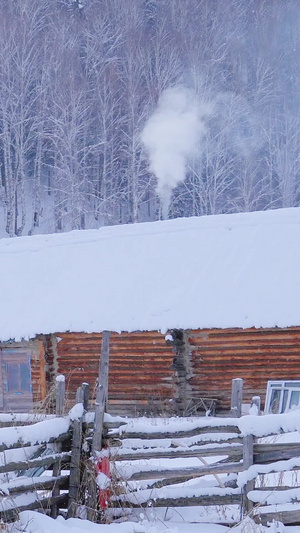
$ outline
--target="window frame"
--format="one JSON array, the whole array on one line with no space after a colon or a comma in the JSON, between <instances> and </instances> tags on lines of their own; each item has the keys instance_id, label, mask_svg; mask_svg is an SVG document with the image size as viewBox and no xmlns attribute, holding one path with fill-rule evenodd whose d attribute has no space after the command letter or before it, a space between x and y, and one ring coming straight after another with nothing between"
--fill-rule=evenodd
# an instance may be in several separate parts
<instances>
[{"instance_id":1,"label":"window frame","mask_svg":"<svg viewBox=\"0 0 300 533\"><path fill-rule=\"evenodd\" d=\"M300 409L300 397L299 400L298 406L292 409L290 405L292 397L293 392L300 392L300 380L270 380L267 384L266 400L264 414L279 414L293 411L294 410ZM272 413L271 406L272 392L276 390L280 392L280 397L278 410L276 413ZM287 392L287 397L285 401L285 392ZM283 406L285 402L285 407Z\"/></svg>"}]
</instances>

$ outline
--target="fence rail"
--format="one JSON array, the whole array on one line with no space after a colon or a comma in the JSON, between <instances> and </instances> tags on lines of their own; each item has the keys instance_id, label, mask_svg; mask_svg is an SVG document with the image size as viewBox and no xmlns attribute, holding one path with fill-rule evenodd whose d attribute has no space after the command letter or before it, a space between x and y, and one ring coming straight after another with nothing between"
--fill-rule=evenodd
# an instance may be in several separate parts
<instances>
[{"instance_id":1,"label":"fence rail","mask_svg":"<svg viewBox=\"0 0 300 533\"><path fill-rule=\"evenodd\" d=\"M64 379L60 376L57 381L57 415L0 415L0 452L7 451L7 460L0 463L0 473L2 480L0 495L0 519L14 519L21 509L41 509L55 517L62 511L67 517L76 516L77 510L85 508L87 518L98 520L108 503L113 511L138 507L165 507L235 505L241 508L244 515L249 514L264 524L275 518L287 524L300 523L300 483L277 485L272 478L266 481L266 476L300 471L300 443L287 438L287 434L300 430L300 414L255 416L224 418L198 417L194 418L126 419L104 415L105 394L99 395L95 413L88 411L88 385L84 384L78 389L76 406L66 416L64 402ZM214 486L194 485L189 491L189 482L208 475L215 476ZM291 507L289 512L279 510L282 502ZM186 487L180 493L173 489L184 482ZM98 472L102 481L97 488L96 479ZM277 439L285 433L285 443ZM192 466L184 461L196 459ZM95 421L98 426L94 432Z\"/></svg>"},{"instance_id":2,"label":"fence rail","mask_svg":"<svg viewBox=\"0 0 300 533\"><path fill-rule=\"evenodd\" d=\"M282 503L300 503L300 487L275 485L274 480L268 481L269 485L261 487L261 478L266 475L300 470L300 442L268 442L270 436L276 440L277 436L300 429L300 415L292 415L247 416L234 419L198 418L188 424L186 419L177 419L177 429L170 429L174 423L174 419L148 420L148 428L145 432L145 419L131 421L120 430L109 430L106 439L113 467L112 478L119 480L118 495L112 497L111 504L113 508L142 507L157 507L206 506L235 504L241 507L244 515L250 514L265 524L277 513L269 506ZM181 492L186 494L180 497L171 495L176 484L203 477L212 474L216 479L215 487L194 489L193 494L183 488ZM300 525L300 512L291 511L278 514L287 523L295 523L295 515ZM153 460L177 459L175 465L167 466L153 466ZM199 459L203 463L198 466L185 466L183 461L187 458ZM135 485L130 482L142 482L142 487L137 491ZM228 478L222 474L231 474Z\"/></svg>"}]
</instances>

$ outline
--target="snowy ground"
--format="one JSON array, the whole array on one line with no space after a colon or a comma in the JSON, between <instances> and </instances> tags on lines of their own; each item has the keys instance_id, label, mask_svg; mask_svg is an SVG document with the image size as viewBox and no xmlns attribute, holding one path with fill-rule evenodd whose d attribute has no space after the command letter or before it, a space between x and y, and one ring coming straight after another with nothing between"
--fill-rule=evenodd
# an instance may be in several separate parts
<instances>
[{"instance_id":1,"label":"snowy ground","mask_svg":"<svg viewBox=\"0 0 300 533\"><path fill-rule=\"evenodd\" d=\"M241 523L229 529L227 526L203 523L189 523L186 521L176 520L175 516L172 520L163 520L157 516L149 519L142 517L139 523L129 522L118 524L99 525L83 520L73 518L66 520L60 517L54 520L44 515L30 511L25 511L20 514L20 520L10 531L10 533L18 533L21 531L24 533L54 533L70 533L70 528L73 533L85 532L90 533L225 533L231 531L237 533L299 533L300 527L296 526L292 527L286 527L279 523L273 523L268 527L257 526L253 521L247 518Z\"/></svg>"}]
</instances>

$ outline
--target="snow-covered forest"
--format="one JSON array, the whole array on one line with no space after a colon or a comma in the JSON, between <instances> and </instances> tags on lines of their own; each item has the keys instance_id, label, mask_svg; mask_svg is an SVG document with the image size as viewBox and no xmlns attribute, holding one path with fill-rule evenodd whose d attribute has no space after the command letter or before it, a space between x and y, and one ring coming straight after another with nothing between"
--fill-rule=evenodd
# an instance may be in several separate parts
<instances>
[{"instance_id":1,"label":"snow-covered forest","mask_svg":"<svg viewBox=\"0 0 300 533\"><path fill-rule=\"evenodd\" d=\"M300 32L300 0L80 0L11 0L0 2L0 161L1 167L0 236L51 232L173 217L266 209L300 205L299 175L300 171Z\"/></svg>"}]
</instances>

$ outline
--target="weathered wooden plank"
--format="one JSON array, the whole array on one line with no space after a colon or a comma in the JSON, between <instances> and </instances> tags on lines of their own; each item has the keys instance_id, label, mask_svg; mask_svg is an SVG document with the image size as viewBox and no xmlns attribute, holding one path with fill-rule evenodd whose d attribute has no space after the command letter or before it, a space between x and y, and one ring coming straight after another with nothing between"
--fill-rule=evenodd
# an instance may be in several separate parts
<instances>
[{"instance_id":1,"label":"weathered wooden plank","mask_svg":"<svg viewBox=\"0 0 300 533\"><path fill-rule=\"evenodd\" d=\"M254 456L254 464L267 464L282 460L286 460L297 457L300 457L300 451L299 446L297 450L297 448L293 448L289 450L287 445L286 449L281 449L270 452L265 451L261 453L256 453Z\"/></svg>"},{"instance_id":2,"label":"weathered wooden plank","mask_svg":"<svg viewBox=\"0 0 300 533\"><path fill-rule=\"evenodd\" d=\"M65 405L65 376L60 374L56 378L55 384L56 394L56 415L58 416L62 416L64 415Z\"/></svg>"},{"instance_id":3,"label":"weathered wooden plank","mask_svg":"<svg viewBox=\"0 0 300 533\"><path fill-rule=\"evenodd\" d=\"M243 449L241 445L237 446L217 446L213 448L208 448L202 447L196 450L170 448L166 448L166 450L158 451L154 449L147 453L146 451L140 450L124 453L119 453L118 450L114 454L114 449L110 449L110 456L112 460L122 461L143 459L147 460L160 458L197 457L219 456L224 455L230 455L230 457L243 457Z\"/></svg>"},{"instance_id":4,"label":"weathered wooden plank","mask_svg":"<svg viewBox=\"0 0 300 533\"><path fill-rule=\"evenodd\" d=\"M261 397L258 395L254 396L253 396L251 400L251 407L255 407L257 412L257 415L259 415L261 410ZM254 414L253 412L252 414Z\"/></svg>"},{"instance_id":5,"label":"weathered wooden plank","mask_svg":"<svg viewBox=\"0 0 300 533\"><path fill-rule=\"evenodd\" d=\"M108 421L103 423L103 427L106 429L117 429L125 425L127 425L127 422L123 421Z\"/></svg>"},{"instance_id":6,"label":"weathered wooden plank","mask_svg":"<svg viewBox=\"0 0 300 533\"><path fill-rule=\"evenodd\" d=\"M9 445L1 443L0 446L0 452L13 449L29 447L34 446L42 446L48 444L46 443L63 442L69 439L70 439L70 432L65 432L67 433L63 433L56 437L52 437L48 439L43 440L33 441L24 442L20 440L15 443L11 445Z\"/></svg>"},{"instance_id":7,"label":"weathered wooden plank","mask_svg":"<svg viewBox=\"0 0 300 533\"><path fill-rule=\"evenodd\" d=\"M56 416L63 416L65 411L65 376L61 374L56 377L55 387L56 385ZM57 518L58 514L58 504L56 503L56 499L60 494L60 484L54 484L52 494L55 503L51 507L51 518ZM61 472L61 463L59 459L58 461L53 464L53 476L56 477L60 476ZM60 454L62 447L61 442L56 442L54 445L54 451Z\"/></svg>"},{"instance_id":8,"label":"weathered wooden plank","mask_svg":"<svg viewBox=\"0 0 300 533\"><path fill-rule=\"evenodd\" d=\"M278 442L280 443L254 443L254 454L260 454L283 450L298 450L300 456L300 442L282 443Z\"/></svg>"},{"instance_id":9,"label":"weathered wooden plank","mask_svg":"<svg viewBox=\"0 0 300 533\"><path fill-rule=\"evenodd\" d=\"M203 496L199 497L181 498L170 498L162 499L158 498L153 501L153 507L171 507L202 506L227 505L236 504L240 504L241 500L241 495L239 494L228 495L227 493L223 495ZM119 504L119 507L131 507L135 508L144 507L149 507L149 504L151 504L151 500L146 502L140 503L122 501L117 500Z\"/></svg>"},{"instance_id":10,"label":"weathered wooden plank","mask_svg":"<svg viewBox=\"0 0 300 533\"><path fill-rule=\"evenodd\" d=\"M231 416L236 417L241 417L242 406L243 390L243 379L240 378L232 379L231 405Z\"/></svg>"},{"instance_id":11,"label":"weathered wooden plank","mask_svg":"<svg viewBox=\"0 0 300 533\"><path fill-rule=\"evenodd\" d=\"M202 440L200 435L199 437L201 438L192 444L194 446L200 446L209 443L217 446L221 443L231 445L231 444L238 445L242 445L242 438L238 436L230 438L213 438L208 441L204 438ZM115 448L117 447L122 448L122 439L112 438L105 438L105 444L111 448ZM151 443L151 439L149 439L149 443L143 445L142 449L146 450L151 449L155 449ZM178 439L173 438L178 442Z\"/></svg>"},{"instance_id":12,"label":"weathered wooden plank","mask_svg":"<svg viewBox=\"0 0 300 533\"><path fill-rule=\"evenodd\" d=\"M78 420L73 420L73 428L72 447L70 467L69 493L68 502L68 509L67 518L75 517L76 512L76 506L78 502L78 495L80 486L81 464L81 457L82 435L82 416Z\"/></svg>"},{"instance_id":13,"label":"weathered wooden plank","mask_svg":"<svg viewBox=\"0 0 300 533\"><path fill-rule=\"evenodd\" d=\"M18 505L18 507L0 511L0 519L6 520L5 522L17 520L20 512L22 511L38 509L49 510L51 506L55 503L61 506L65 506L67 501L67 494L62 494L55 498L51 497L43 498L37 498L37 500L33 502L22 505Z\"/></svg>"},{"instance_id":14,"label":"weathered wooden plank","mask_svg":"<svg viewBox=\"0 0 300 533\"><path fill-rule=\"evenodd\" d=\"M59 458L61 460L62 464L67 465L70 461L71 452L63 452L59 454L54 454L50 456L41 457L34 459L29 459L25 461L13 462L8 463L0 466L0 473L5 473L9 472L22 470L46 465L49 466L56 462Z\"/></svg>"},{"instance_id":15,"label":"weathered wooden plank","mask_svg":"<svg viewBox=\"0 0 300 533\"><path fill-rule=\"evenodd\" d=\"M61 461L59 460L53 464L53 476L57 478L61 473ZM52 496L54 498L58 497L60 494L60 485L56 483L53 487ZM58 514L58 506L55 502L51 508L51 517L53 518L57 518ZM61 443L55 443L54 446L54 450L56 453L60 453L62 448L62 447Z\"/></svg>"},{"instance_id":16,"label":"weathered wooden plank","mask_svg":"<svg viewBox=\"0 0 300 533\"><path fill-rule=\"evenodd\" d=\"M214 474L229 473L237 473L243 471L243 467L242 463L224 463L220 464L216 464L204 466L200 466L199 468L188 468L168 470L161 469L161 470L144 471L140 471L132 474L131 476L127 478L127 481L132 480L162 479L169 479L189 476L192 478L200 477L204 475Z\"/></svg>"},{"instance_id":17,"label":"weathered wooden plank","mask_svg":"<svg viewBox=\"0 0 300 533\"><path fill-rule=\"evenodd\" d=\"M155 482L149 480L149 483L148 488L154 489L155 488L161 488L166 486L170 486L183 483L192 479L194 479L188 476L185 478L179 477L181 478L165 479L159 480ZM237 484L236 480L231 480L227 482L225 481L223 485L223 486L227 488L237 488Z\"/></svg>"},{"instance_id":18,"label":"weathered wooden plank","mask_svg":"<svg viewBox=\"0 0 300 533\"><path fill-rule=\"evenodd\" d=\"M83 395L82 401L84 410L87 411L88 411L89 405L90 387L89 383L84 382L81 387Z\"/></svg>"},{"instance_id":19,"label":"weathered wooden plank","mask_svg":"<svg viewBox=\"0 0 300 533\"><path fill-rule=\"evenodd\" d=\"M103 422L106 403L108 395L108 383L109 361L109 344L111 332L104 331L102 337L102 342L100 362L99 369L98 386L97 391L95 411L94 432L93 438L92 449L93 453L101 450L102 446L103 426Z\"/></svg>"},{"instance_id":20,"label":"weathered wooden plank","mask_svg":"<svg viewBox=\"0 0 300 533\"><path fill-rule=\"evenodd\" d=\"M127 432L126 429L122 430L122 438L157 439L176 439L182 437L186 437L214 433L235 433L239 435L240 431L237 425L223 425L221 424L217 426L211 426L199 427L189 430L173 432L168 432L166 427L166 432L159 432L147 433L130 431L130 428ZM117 433L112 431L108 433L108 438L112 438L114 435L118 438L121 438ZM223 442L227 438L223 437Z\"/></svg>"},{"instance_id":21,"label":"weathered wooden plank","mask_svg":"<svg viewBox=\"0 0 300 533\"><path fill-rule=\"evenodd\" d=\"M56 485L63 489L67 489L69 484L69 475L64 475L56 476L45 478L41 477L37 482L37 478L33 479L31 485L27 484L9 487L8 488L10 494L21 493L33 491L38 490L44 490L53 488Z\"/></svg>"},{"instance_id":22,"label":"weathered wooden plank","mask_svg":"<svg viewBox=\"0 0 300 533\"><path fill-rule=\"evenodd\" d=\"M261 512L257 513L255 517L255 521L256 521L265 526L266 526L274 520L275 521L281 522L285 525L300 525L300 509L296 510L283 511L273 512Z\"/></svg>"},{"instance_id":23,"label":"weathered wooden plank","mask_svg":"<svg viewBox=\"0 0 300 533\"><path fill-rule=\"evenodd\" d=\"M248 435L243 438L243 464L244 470L248 470L249 467L253 465L253 448L254 440L253 435ZM245 484L243 491L243 510L244 514L248 515L252 511L253 507L253 503L248 497L248 492L254 489L255 481L251 480Z\"/></svg>"}]
</instances>

